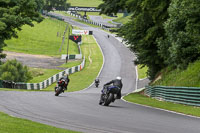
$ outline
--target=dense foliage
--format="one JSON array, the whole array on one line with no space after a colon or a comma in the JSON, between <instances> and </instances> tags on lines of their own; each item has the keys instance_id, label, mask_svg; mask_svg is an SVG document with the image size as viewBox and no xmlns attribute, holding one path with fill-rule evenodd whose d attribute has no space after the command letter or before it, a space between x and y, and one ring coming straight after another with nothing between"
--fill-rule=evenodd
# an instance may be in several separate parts
<instances>
[{"instance_id":1,"label":"dense foliage","mask_svg":"<svg viewBox=\"0 0 200 133\"><path fill-rule=\"evenodd\" d=\"M120 10L126 10L132 13L132 17L130 22L126 23L119 31L119 35L123 37L130 45L130 49L134 51L137 57L135 61L136 64L140 64L149 68L148 73L150 79L153 79L160 70L168 66L179 67L186 68L189 63L194 61L198 59L200 54L200 0L164 0L160 1L156 0L115 0L115 2L111 0L102 0L105 2L98 7L102 9L102 13L108 14L115 13Z\"/></svg>"},{"instance_id":2,"label":"dense foliage","mask_svg":"<svg viewBox=\"0 0 200 133\"><path fill-rule=\"evenodd\" d=\"M33 21L41 22L42 20L42 18L38 11L40 8L35 1L36 0L0 0L0 59L5 57L4 53L3 55L2 52L2 48L5 46L4 41L10 39L12 38L10 37L17 37L17 33L16 30L21 30L21 27L25 24L32 26L33 26L32 20Z\"/></svg>"},{"instance_id":3,"label":"dense foliage","mask_svg":"<svg viewBox=\"0 0 200 133\"><path fill-rule=\"evenodd\" d=\"M25 82L31 79L32 77L29 71L28 72L28 68L27 66L23 66L20 62L18 62L15 60L8 60L7 62L0 66L0 79L3 80L7 80L17 82Z\"/></svg>"},{"instance_id":4,"label":"dense foliage","mask_svg":"<svg viewBox=\"0 0 200 133\"><path fill-rule=\"evenodd\" d=\"M44 10L50 11L54 9L59 10L67 10L68 6L69 8L69 3L68 5L67 0L44 0L44 4L43 9Z\"/></svg>"},{"instance_id":5,"label":"dense foliage","mask_svg":"<svg viewBox=\"0 0 200 133\"><path fill-rule=\"evenodd\" d=\"M43 18L40 13L42 10L46 10L49 11L54 9L61 10L65 10L70 5L66 3L66 0L0 0L0 59L5 58L5 54L2 54L3 48L6 44L3 42L6 40L8 40L12 38L13 37L17 37L17 30L21 30L21 27L26 24L30 26L34 26L33 21L40 22L44 19Z\"/></svg>"},{"instance_id":6,"label":"dense foliage","mask_svg":"<svg viewBox=\"0 0 200 133\"><path fill-rule=\"evenodd\" d=\"M120 10L125 10L125 2L128 0L103 0L104 3L100 4L98 8L102 9L101 10L101 12L99 13L109 15L113 13L115 13L115 14Z\"/></svg>"},{"instance_id":7,"label":"dense foliage","mask_svg":"<svg viewBox=\"0 0 200 133\"><path fill-rule=\"evenodd\" d=\"M159 44L160 54L165 60L166 64L174 66L180 68L186 68L190 62L193 62L197 60L200 56L200 1L198 0L173 0L168 10L169 16L170 16L168 20L164 23L164 27L166 32L166 37L167 38L158 40Z\"/></svg>"}]
</instances>

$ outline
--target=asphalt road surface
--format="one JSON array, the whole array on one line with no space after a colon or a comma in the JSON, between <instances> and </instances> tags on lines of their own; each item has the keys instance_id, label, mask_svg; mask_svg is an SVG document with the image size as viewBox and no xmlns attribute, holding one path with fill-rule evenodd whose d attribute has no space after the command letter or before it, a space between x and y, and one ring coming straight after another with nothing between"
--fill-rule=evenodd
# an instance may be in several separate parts
<instances>
[{"instance_id":1,"label":"asphalt road surface","mask_svg":"<svg viewBox=\"0 0 200 133\"><path fill-rule=\"evenodd\" d=\"M15 59L20 62L24 65L35 68L40 68L53 69L57 69L64 70L67 68L58 67L66 62L64 61L66 60L62 60L59 58L53 57L42 55L35 55L20 53L4 51L4 52L7 56L6 55L6 59L1 60L3 61Z\"/></svg>"},{"instance_id":2,"label":"asphalt road surface","mask_svg":"<svg viewBox=\"0 0 200 133\"><path fill-rule=\"evenodd\" d=\"M55 97L53 92L26 92L4 91L0 91L0 110L14 116L24 118L54 126L88 133L200 133L200 119L198 118L191 117L151 108L129 103L125 102L122 100L117 100L108 107L98 105L100 95L100 91L103 84L119 75L123 78L124 87L122 91L124 95L136 89L136 76L135 67L133 63L134 56L126 47L113 37L107 38L107 33L104 32L96 28L92 28L82 24L73 21L67 17L64 19L74 25L77 25L85 29L93 30L94 36L102 49L105 59L105 64L99 76L101 83L99 88L95 88L93 85L86 89L78 92L64 93L57 97Z\"/></svg>"},{"instance_id":3,"label":"asphalt road surface","mask_svg":"<svg viewBox=\"0 0 200 133\"><path fill-rule=\"evenodd\" d=\"M90 19L95 22L102 23L104 25L112 27L117 26L115 25L107 22L114 20L112 19L103 19L102 16L89 15Z\"/></svg>"}]
</instances>

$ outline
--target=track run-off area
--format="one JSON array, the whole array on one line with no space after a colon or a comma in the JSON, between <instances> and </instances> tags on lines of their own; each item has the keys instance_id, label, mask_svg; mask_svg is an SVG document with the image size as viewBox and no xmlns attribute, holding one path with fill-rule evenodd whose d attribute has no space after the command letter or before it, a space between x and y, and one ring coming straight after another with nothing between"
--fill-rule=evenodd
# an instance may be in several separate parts
<instances>
[{"instance_id":1,"label":"track run-off area","mask_svg":"<svg viewBox=\"0 0 200 133\"><path fill-rule=\"evenodd\" d=\"M98 104L103 84L111 80L117 76L121 76L123 83L122 94L125 95L137 89L137 74L133 60L136 58L132 52L113 36L107 37L108 33L100 29L91 27L74 21L69 17L63 16L66 22L86 30L93 30L93 35L100 47L104 56L104 63L101 72L99 73L100 85L98 89L93 85L81 91L75 92L66 92L57 97L54 96L54 92L26 91L23 92L19 91L0 91L0 110L10 115L58 127L87 133L200 133L200 118L192 117L156 109L143 106L126 102L122 100L117 100L109 106L101 106Z\"/></svg>"}]
</instances>

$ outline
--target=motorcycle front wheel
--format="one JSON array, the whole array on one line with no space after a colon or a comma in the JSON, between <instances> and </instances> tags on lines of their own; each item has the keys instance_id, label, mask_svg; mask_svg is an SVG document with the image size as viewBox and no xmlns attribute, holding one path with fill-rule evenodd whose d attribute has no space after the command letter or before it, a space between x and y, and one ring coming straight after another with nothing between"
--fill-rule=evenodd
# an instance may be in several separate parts
<instances>
[{"instance_id":1,"label":"motorcycle front wheel","mask_svg":"<svg viewBox=\"0 0 200 133\"><path fill-rule=\"evenodd\" d=\"M56 96L58 96L62 91L62 87L58 87L58 89L56 89L55 97Z\"/></svg>"}]
</instances>

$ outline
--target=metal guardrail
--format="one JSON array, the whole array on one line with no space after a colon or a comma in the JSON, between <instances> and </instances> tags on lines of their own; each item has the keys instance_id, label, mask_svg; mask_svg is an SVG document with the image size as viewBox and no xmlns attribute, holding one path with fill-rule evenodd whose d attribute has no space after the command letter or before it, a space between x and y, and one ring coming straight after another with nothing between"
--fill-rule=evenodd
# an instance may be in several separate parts
<instances>
[{"instance_id":1,"label":"metal guardrail","mask_svg":"<svg viewBox=\"0 0 200 133\"><path fill-rule=\"evenodd\" d=\"M154 98L161 100L166 101L177 103L189 105L196 106L200 106L200 87L178 87L156 86L146 86L145 89L144 93L148 96Z\"/></svg>"}]
</instances>

